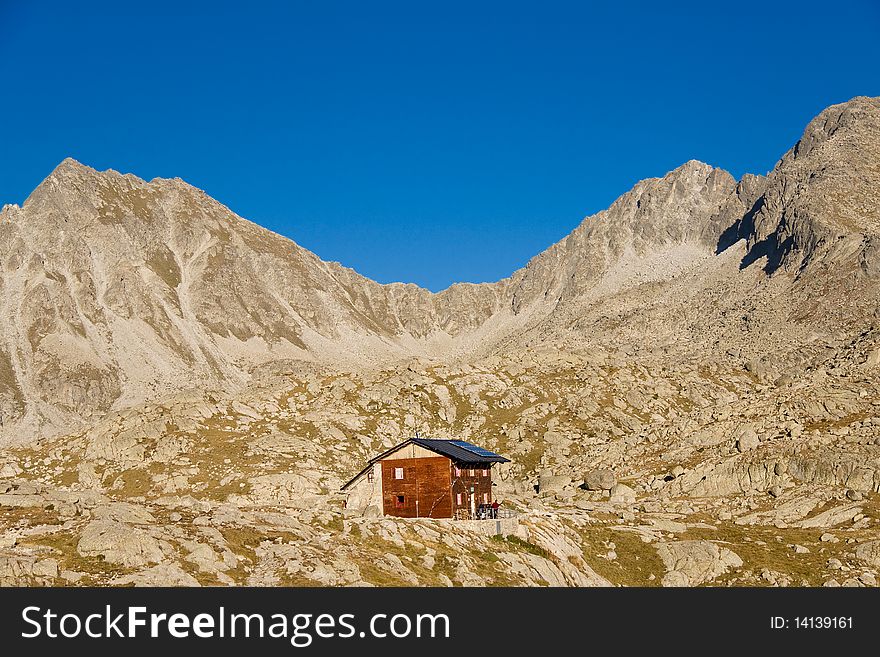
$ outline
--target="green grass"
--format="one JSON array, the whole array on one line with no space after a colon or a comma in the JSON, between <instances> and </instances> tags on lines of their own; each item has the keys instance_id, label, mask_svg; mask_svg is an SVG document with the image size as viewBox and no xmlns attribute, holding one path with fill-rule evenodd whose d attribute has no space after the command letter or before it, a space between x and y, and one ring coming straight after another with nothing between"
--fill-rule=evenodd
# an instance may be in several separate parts
<instances>
[{"instance_id":1,"label":"green grass","mask_svg":"<svg viewBox=\"0 0 880 657\"><path fill-rule=\"evenodd\" d=\"M513 551L525 552L547 559L551 559L551 555L548 551L541 547L511 534L507 536L502 536L498 535L492 536L490 540L504 544Z\"/></svg>"},{"instance_id":2,"label":"green grass","mask_svg":"<svg viewBox=\"0 0 880 657\"><path fill-rule=\"evenodd\" d=\"M79 539L79 535L70 531L62 530L54 533L33 537L23 544L28 544L52 548L53 552L51 556L59 561L59 570L68 570L85 573L87 577L77 585L94 584L92 585L103 584L116 577L126 574L131 570L107 563L102 556L88 557L81 556L76 549Z\"/></svg>"},{"instance_id":3,"label":"green grass","mask_svg":"<svg viewBox=\"0 0 880 657\"><path fill-rule=\"evenodd\" d=\"M657 552L655 543L644 543L635 532L615 530L607 526L598 525L574 528L580 536L584 561L598 574L614 584L626 586L658 586L665 572L665 568ZM613 543L617 558L612 561L604 557L610 550L609 543ZM649 579L651 575L655 576L654 580Z\"/></svg>"}]
</instances>

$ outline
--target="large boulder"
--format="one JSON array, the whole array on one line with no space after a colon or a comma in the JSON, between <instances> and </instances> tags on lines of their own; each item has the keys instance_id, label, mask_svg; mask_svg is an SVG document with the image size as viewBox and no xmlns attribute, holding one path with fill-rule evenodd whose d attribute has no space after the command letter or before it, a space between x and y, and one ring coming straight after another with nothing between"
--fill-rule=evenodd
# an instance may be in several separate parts
<instances>
[{"instance_id":1,"label":"large boulder","mask_svg":"<svg viewBox=\"0 0 880 657\"><path fill-rule=\"evenodd\" d=\"M856 558L872 566L880 568L880 540L872 540L861 544L856 548L855 553Z\"/></svg>"},{"instance_id":2,"label":"large boulder","mask_svg":"<svg viewBox=\"0 0 880 657\"><path fill-rule=\"evenodd\" d=\"M635 502L636 498L636 492L630 487L625 484L617 483L610 489L610 501L618 503L628 503Z\"/></svg>"},{"instance_id":3,"label":"large boulder","mask_svg":"<svg viewBox=\"0 0 880 657\"><path fill-rule=\"evenodd\" d=\"M565 445L571 441L566 437L566 435L560 432L556 431L546 431L543 436L544 440L547 444L552 446L559 445Z\"/></svg>"},{"instance_id":4,"label":"large boulder","mask_svg":"<svg viewBox=\"0 0 880 657\"><path fill-rule=\"evenodd\" d=\"M862 507L855 504L835 506L814 516L810 517L798 522L796 526L806 529L823 528L830 528L845 522L850 522L858 515L862 512Z\"/></svg>"},{"instance_id":5,"label":"large boulder","mask_svg":"<svg viewBox=\"0 0 880 657\"><path fill-rule=\"evenodd\" d=\"M660 583L665 587L684 586L695 586L712 580L725 573L731 568L740 568L743 564L741 558L732 551L705 540L692 540L688 541L666 542L657 546L658 553L668 571Z\"/></svg>"},{"instance_id":6,"label":"large boulder","mask_svg":"<svg viewBox=\"0 0 880 657\"><path fill-rule=\"evenodd\" d=\"M538 484L539 488L539 492L541 495L558 493L562 491L565 487L571 483L571 478L567 476L557 475L548 473L540 475Z\"/></svg>"},{"instance_id":7,"label":"large boulder","mask_svg":"<svg viewBox=\"0 0 880 657\"><path fill-rule=\"evenodd\" d=\"M586 489L595 491L602 490L611 490L617 482L615 475L611 470L605 469L595 469L586 474L584 480L584 485Z\"/></svg>"},{"instance_id":8,"label":"large boulder","mask_svg":"<svg viewBox=\"0 0 880 657\"><path fill-rule=\"evenodd\" d=\"M759 446L760 442L758 435L752 427L745 427L738 432L737 443L737 449L741 452L751 451Z\"/></svg>"}]
</instances>

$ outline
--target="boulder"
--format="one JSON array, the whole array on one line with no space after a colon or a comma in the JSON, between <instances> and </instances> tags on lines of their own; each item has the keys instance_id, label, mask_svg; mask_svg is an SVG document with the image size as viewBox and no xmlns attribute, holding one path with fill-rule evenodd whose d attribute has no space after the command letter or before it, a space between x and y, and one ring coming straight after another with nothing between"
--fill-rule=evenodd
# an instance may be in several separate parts
<instances>
[{"instance_id":1,"label":"boulder","mask_svg":"<svg viewBox=\"0 0 880 657\"><path fill-rule=\"evenodd\" d=\"M758 447L760 441L758 436L754 429L747 427L740 431L737 441L737 449L741 452L750 451Z\"/></svg>"},{"instance_id":2,"label":"boulder","mask_svg":"<svg viewBox=\"0 0 880 657\"><path fill-rule=\"evenodd\" d=\"M545 442L549 445L564 445L570 442L570 441L563 433L555 431L546 431L543 437Z\"/></svg>"},{"instance_id":3,"label":"boulder","mask_svg":"<svg viewBox=\"0 0 880 657\"><path fill-rule=\"evenodd\" d=\"M880 540L872 540L861 544L855 549L855 557L860 560L872 566L880 568Z\"/></svg>"},{"instance_id":4,"label":"boulder","mask_svg":"<svg viewBox=\"0 0 880 657\"><path fill-rule=\"evenodd\" d=\"M30 584L36 559L33 555L26 555L4 554L0 553L0 586L24 586Z\"/></svg>"},{"instance_id":5,"label":"boulder","mask_svg":"<svg viewBox=\"0 0 880 657\"><path fill-rule=\"evenodd\" d=\"M611 470L605 469L596 469L586 473L584 480L584 486L589 490L611 490L617 482L614 474Z\"/></svg>"},{"instance_id":6,"label":"boulder","mask_svg":"<svg viewBox=\"0 0 880 657\"><path fill-rule=\"evenodd\" d=\"M740 568L743 564L741 558L732 551L705 540L692 540L688 541L666 542L657 546L658 554L668 571L661 581L662 586L695 586L712 580L725 573L731 568Z\"/></svg>"},{"instance_id":7,"label":"boulder","mask_svg":"<svg viewBox=\"0 0 880 657\"><path fill-rule=\"evenodd\" d=\"M216 574L219 571L223 571L228 569L228 567L214 550L208 544L187 541L183 541L182 545L189 553L185 558L189 562L197 566L201 572Z\"/></svg>"},{"instance_id":8,"label":"boulder","mask_svg":"<svg viewBox=\"0 0 880 657\"><path fill-rule=\"evenodd\" d=\"M796 526L806 529L821 528L829 528L845 522L850 522L861 513L862 508L853 504L834 507L816 515L798 522Z\"/></svg>"},{"instance_id":9,"label":"boulder","mask_svg":"<svg viewBox=\"0 0 880 657\"><path fill-rule=\"evenodd\" d=\"M617 483L610 489L610 502L627 503L635 502L636 498L636 492L630 487L625 484Z\"/></svg>"},{"instance_id":10,"label":"boulder","mask_svg":"<svg viewBox=\"0 0 880 657\"><path fill-rule=\"evenodd\" d=\"M58 563L56 559L51 558L38 561L34 564L32 574L37 577L52 579L58 577Z\"/></svg>"},{"instance_id":11,"label":"boulder","mask_svg":"<svg viewBox=\"0 0 880 657\"><path fill-rule=\"evenodd\" d=\"M539 494L554 494L562 491L564 487L571 483L571 478L567 476L561 475L543 474L539 476Z\"/></svg>"}]
</instances>

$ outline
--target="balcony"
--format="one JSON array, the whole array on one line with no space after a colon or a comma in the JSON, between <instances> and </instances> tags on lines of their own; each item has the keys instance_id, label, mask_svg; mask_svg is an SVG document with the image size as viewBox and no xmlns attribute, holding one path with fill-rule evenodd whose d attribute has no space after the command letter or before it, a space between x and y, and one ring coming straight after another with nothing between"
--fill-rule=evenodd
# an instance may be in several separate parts
<instances>
[{"instance_id":1,"label":"balcony","mask_svg":"<svg viewBox=\"0 0 880 657\"><path fill-rule=\"evenodd\" d=\"M477 508L475 513L472 513L470 509L458 509L454 511L454 520L498 520L514 518L519 514L512 509L506 508L499 508L495 510L490 507L485 506L481 506Z\"/></svg>"}]
</instances>

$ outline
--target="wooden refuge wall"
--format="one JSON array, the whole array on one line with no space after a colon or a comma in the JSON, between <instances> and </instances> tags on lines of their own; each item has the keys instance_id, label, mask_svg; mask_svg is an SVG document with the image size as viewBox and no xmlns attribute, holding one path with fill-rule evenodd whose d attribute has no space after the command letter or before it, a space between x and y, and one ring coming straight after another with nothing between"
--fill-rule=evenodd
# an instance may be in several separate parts
<instances>
[{"instance_id":1,"label":"wooden refuge wall","mask_svg":"<svg viewBox=\"0 0 880 657\"><path fill-rule=\"evenodd\" d=\"M382 470L383 512L387 516L446 518L452 517L451 475L450 459L440 456L425 457L388 459L381 462Z\"/></svg>"},{"instance_id":2,"label":"wooden refuge wall","mask_svg":"<svg viewBox=\"0 0 880 657\"><path fill-rule=\"evenodd\" d=\"M473 510L477 509L482 504L491 504L493 500L492 494L491 471L491 464L485 464L482 468L460 467L452 462L451 467L452 495L452 503L453 513L459 509L472 510L471 496L473 495Z\"/></svg>"}]
</instances>

